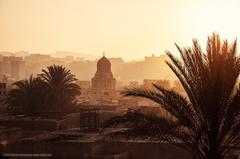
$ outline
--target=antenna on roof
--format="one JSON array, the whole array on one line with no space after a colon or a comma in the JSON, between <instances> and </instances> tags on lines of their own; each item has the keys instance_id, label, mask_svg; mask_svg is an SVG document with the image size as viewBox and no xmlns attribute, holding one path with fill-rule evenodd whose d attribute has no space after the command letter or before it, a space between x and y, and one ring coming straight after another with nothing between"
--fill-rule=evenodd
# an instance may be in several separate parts
<instances>
[{"instance_id":1,"label":"antenna on roof","mask_svg":"<svg viewBox=\"0 0 240 159\"><path fill-rule=\"evenodd\" d=\"M105 52L103 50L103 56L105 56Z\"/></svg>"}]
</instances>

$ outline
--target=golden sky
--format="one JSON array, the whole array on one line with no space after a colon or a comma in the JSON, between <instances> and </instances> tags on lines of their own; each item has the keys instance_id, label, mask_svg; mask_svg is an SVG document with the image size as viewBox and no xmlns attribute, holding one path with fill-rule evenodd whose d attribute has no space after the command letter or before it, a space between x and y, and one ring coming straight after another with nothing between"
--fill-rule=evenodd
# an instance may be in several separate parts
<instances>
[{"instance_id":1,"label":"golden sky","mask_svg":"<svg viewBox=\"0 0 240 159\"><path fill-rule=\"evenodd\" d=\"M240 15L240 0L0 0L0 50L5 51L15 51L24 50L32 52L45 53L52 53L56 51L68 51L98 55L104 50L108 56L117 57L121 56L127 59L140 58L153 53L158 54L162 53L166 50L177 51L174 49L174 41L184 46L191 45L191 39L195 37L205 45L206 37L214 31L220 33L222 37L226 37L232 40L240 35L240 23L238 18Z\"/></svg>"}]
</instances>

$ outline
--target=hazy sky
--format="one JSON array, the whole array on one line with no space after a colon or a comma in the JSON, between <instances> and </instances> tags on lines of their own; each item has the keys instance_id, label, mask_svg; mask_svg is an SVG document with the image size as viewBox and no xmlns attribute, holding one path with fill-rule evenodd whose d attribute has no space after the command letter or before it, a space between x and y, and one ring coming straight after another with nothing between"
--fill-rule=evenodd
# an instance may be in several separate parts
<instances>
[{"instance_id":1,"label":"hazy sky","mask_svg":"<svg viewBox=\"0 0 240 159\"><path fill-rule=\"evenodd\" d=\"M125 58L140 58L153 53L158 54L162 53L166 50L174 50L174 41L182 45L190 45L191 39L195 37L205 44L206 36L210 34L214 31L221 33L222 37L226 37L233 39L239 36L240 26L239 18L240 14L240 1L236 0L154 0L0 0L0 50L9 51L13 51L26 50L32 52L52 53L56 51L70 51L98 55L104 50L108 56L121 56Z\"/></svg>"}]
</instances>

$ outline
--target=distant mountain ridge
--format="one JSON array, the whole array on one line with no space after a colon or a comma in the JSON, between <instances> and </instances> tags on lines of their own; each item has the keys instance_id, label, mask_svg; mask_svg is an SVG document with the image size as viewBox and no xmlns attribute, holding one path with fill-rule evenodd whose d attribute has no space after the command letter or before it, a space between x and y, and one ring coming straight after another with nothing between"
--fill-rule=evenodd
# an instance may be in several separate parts
<instances>
[{"instance_id":1,"label":"distant mountain ridge","mask_svg":"<svg viewBox=\"0 0 240 159\"><path fill-rule=\"evenodd\" d=\"M82 53L67 51L57 51L54 53L48 53L36 52L20 51L15 52L7 51L0 51L0 55L5 56L12 56L23 57L27 56L31 54L36 54L49 55L53 57L61 57L72 56L76 58L80 58L88 60L95 60L100 58L101 56L102 55L98 55Z\"/></svg>"}]
</instances>

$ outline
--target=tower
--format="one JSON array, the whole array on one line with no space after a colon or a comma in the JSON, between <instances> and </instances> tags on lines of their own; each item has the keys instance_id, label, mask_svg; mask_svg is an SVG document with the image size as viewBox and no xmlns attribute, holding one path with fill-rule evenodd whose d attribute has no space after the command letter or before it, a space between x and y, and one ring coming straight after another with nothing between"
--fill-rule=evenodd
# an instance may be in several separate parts
<instances>
[{"instance_id":1,"label":"tower","mask_svg":"<svg viewBox=\"0 0 240 159\"><path fill-rule=\"evenodd\" d=\"M105 53L103 53L103 57L98 60L97 65L97 70L94 77L92 79L92 89L97 90L102 90L100 91L109 90L115 90L116 81L111 71L111 62L105 57Z\"/></svg>"}]
</instances>

